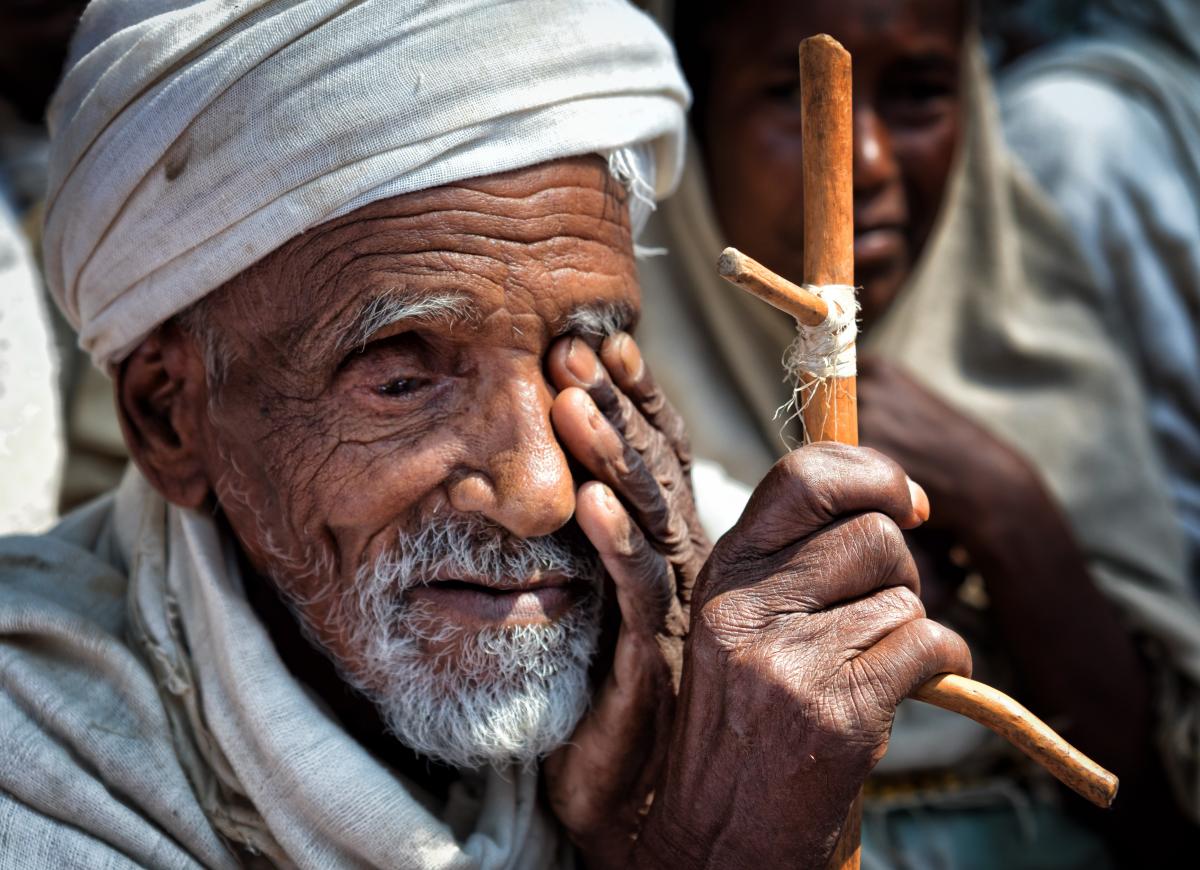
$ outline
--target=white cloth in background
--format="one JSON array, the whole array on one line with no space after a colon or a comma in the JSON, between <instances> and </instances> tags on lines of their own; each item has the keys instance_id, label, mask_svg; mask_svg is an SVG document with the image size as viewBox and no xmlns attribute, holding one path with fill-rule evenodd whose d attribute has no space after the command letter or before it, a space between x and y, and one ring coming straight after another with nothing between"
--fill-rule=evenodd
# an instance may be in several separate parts
<instances>
[{"instance_id":1,"label":"white cloth in background","mask_svg":"<svg viewBox=\"0 0 1200 870\"><path fill-rule=\"evenodd\" d=\"M102 368L123 357L147 332L304 230L382 198L555 159L650 143L657 168L657 196L671 189L680 170L687 92L668 41L646 16L622 0L248 0L234 4L225 0L96 0L85 11L49 115L52 143L44 248L49 289L80 333L81 344Z\"/></svg>"},{"instance_id":2,"label":"white cloth in background","mask_svg":"<svg viewBox=\"0 0 1200 870\"><path fill-rule=\"evenodd\" d=\"M1060 209L1081 244L1118 335L1124 337L1146 393L1150 420L1190 549L1192 588L1200 597L1200 5L1192 0L1151 0L1121 11L1137 13L1117 18L1115 9L1095 15L1096 32L1085 38L1057 44L1025 57L1003 76L999 92L1006 140Z\"/></svg>"},{"instance_id":3,"label":"white cloth in background","mask_svg":"<svg viewBox=\"0 0 1200 870\"><path fill-rule=\"evenodd\" d=\"M42 296L42 286L15 214L0 188L0 534L43 531L57 518L59 485L64 455L53 333Z\"/></svg>"},{"instance_id":4,"label":"white cloth in background","mask_svg":"<svg viewBox=\"0 0 1200 870\"><path fill-rule=\"evenodd\" d=\"M14 866L151 867L236 867L239 859L217 834L263 854L277 865L316 868L540 868L572 866L572 853L537 800L538 775L517 769L478 775L477 782L456 784L444 805L378 761L353 739L289 671L244 595L235 553L209 515L169 506L132 468L116 493L72 515L48 536L0 539L0 810L0 842Z\"/></svg>"},{"instance_id":5,"label":"white cloth in background","mask_svg":"<svg viewBox=\"0 0 1200 870\"><path fill-rule=\"evenodd\" d=\"M692 479L698 517L702 526L712 541L716 541L736 523L749 500L752 489L726 472L718 463L702 459L696 459L693 464Z\"/></svg>"}]
</instances>

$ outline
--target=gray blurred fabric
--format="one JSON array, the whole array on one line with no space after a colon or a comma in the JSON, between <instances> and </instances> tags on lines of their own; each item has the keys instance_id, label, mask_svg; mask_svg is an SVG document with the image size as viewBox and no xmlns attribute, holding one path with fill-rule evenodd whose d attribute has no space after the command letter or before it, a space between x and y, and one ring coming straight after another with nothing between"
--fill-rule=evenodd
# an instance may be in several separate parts
<instances>
[{"instance_id":1,"label":"gray blurred fabric","mask_svg":"<svg viewBox=\"0 0 1200 870\"><path fill-rule=\"evenodd\" d=\"M1200 598L1200 4L1191 0L1142 0L1132 3L1109 0L1093 11L1088 35L1045 48L1022 59L1002 76L999 91L1004 130L1009 145L1055 202L1081 244L1114 331L1124 339L1129 358L1148 397L1148 413L1190 549L1192 586Z\"/></svg>"}]
</instances>

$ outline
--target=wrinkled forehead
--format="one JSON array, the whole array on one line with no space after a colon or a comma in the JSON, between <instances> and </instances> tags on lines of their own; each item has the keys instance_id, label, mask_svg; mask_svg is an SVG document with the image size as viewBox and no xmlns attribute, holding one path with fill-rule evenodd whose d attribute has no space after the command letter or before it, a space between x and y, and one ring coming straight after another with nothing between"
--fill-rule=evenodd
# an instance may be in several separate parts
<instances>
[{"instance_id":1,"label":"wrinkled forehead","mask_svg":"<svg viewBox=\"0 0 1200 870\"><path fill-rule=\"evenodd\" d=\"M384 311L406 307L433 320L450 311L463 321L478 322L497 315L539 321L546 334L558 334L566 321L583 322L606 311L620 329L636 318L639 302L626 191L599 157L582 156L382 200L312 230L279 249L222 289L223 317L250 346L290 346L313 354L325 351L324 345L354 344Z\"/></svg>"}]
</instances>

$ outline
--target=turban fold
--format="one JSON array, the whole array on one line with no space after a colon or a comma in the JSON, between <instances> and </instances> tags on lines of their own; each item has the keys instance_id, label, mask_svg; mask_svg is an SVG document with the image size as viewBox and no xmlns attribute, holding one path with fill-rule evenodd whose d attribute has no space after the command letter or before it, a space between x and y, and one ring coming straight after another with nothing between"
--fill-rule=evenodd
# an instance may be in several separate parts
<instances>
[{"instance_id":1,"label":"turban fold","mask_svg":"<svg viewBox=\"0 0 1200 870\"><path fill-rule=\"evenodd\" d=\"M622 0L136 0L96 0L85 11L49 115L52 143L44 248L48 285L98 366L106 368L123 358L148 332L304 230L383 198L566 157L642 145L656 162L656 195L667 193L679 176L688 93L667 40L648 18Z\"/></svg>"}]
</instances>

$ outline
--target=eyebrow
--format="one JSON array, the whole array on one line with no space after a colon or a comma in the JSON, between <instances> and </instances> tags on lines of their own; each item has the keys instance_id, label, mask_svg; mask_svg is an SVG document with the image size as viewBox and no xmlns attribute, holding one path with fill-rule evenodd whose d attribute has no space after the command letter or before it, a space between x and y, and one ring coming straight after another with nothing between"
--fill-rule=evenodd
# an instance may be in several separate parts
<instances>
[{"instance_id":1,"label":"eyebrow","mask_svg":"<svg viewBox=\"0 0 1200 870\"><path fill-rule=\"evenodd\" d=\"M351 321L342 329L338 342L339 349L344 352L362 350L377 332L398 323L409 322L416 324L465 322L474 319L477 313L475 305L466 295L459 293L414 293L393 291L373 298L362 307Z\"/></svg>"},{"instance_id":2,"label":"eyebrow","mask_svg":"<svg viewBox=\"0 0 1200 870\"><path fill-rule=\"evenodd\" d=\"M625 303L605 302L586 303L576 307L562 322L561 327L555 332L555 336L573 333L585 336L604 338L621 331L629 331L636 320L636 313L633 307Z\"/></svg>"}]
</instances>

